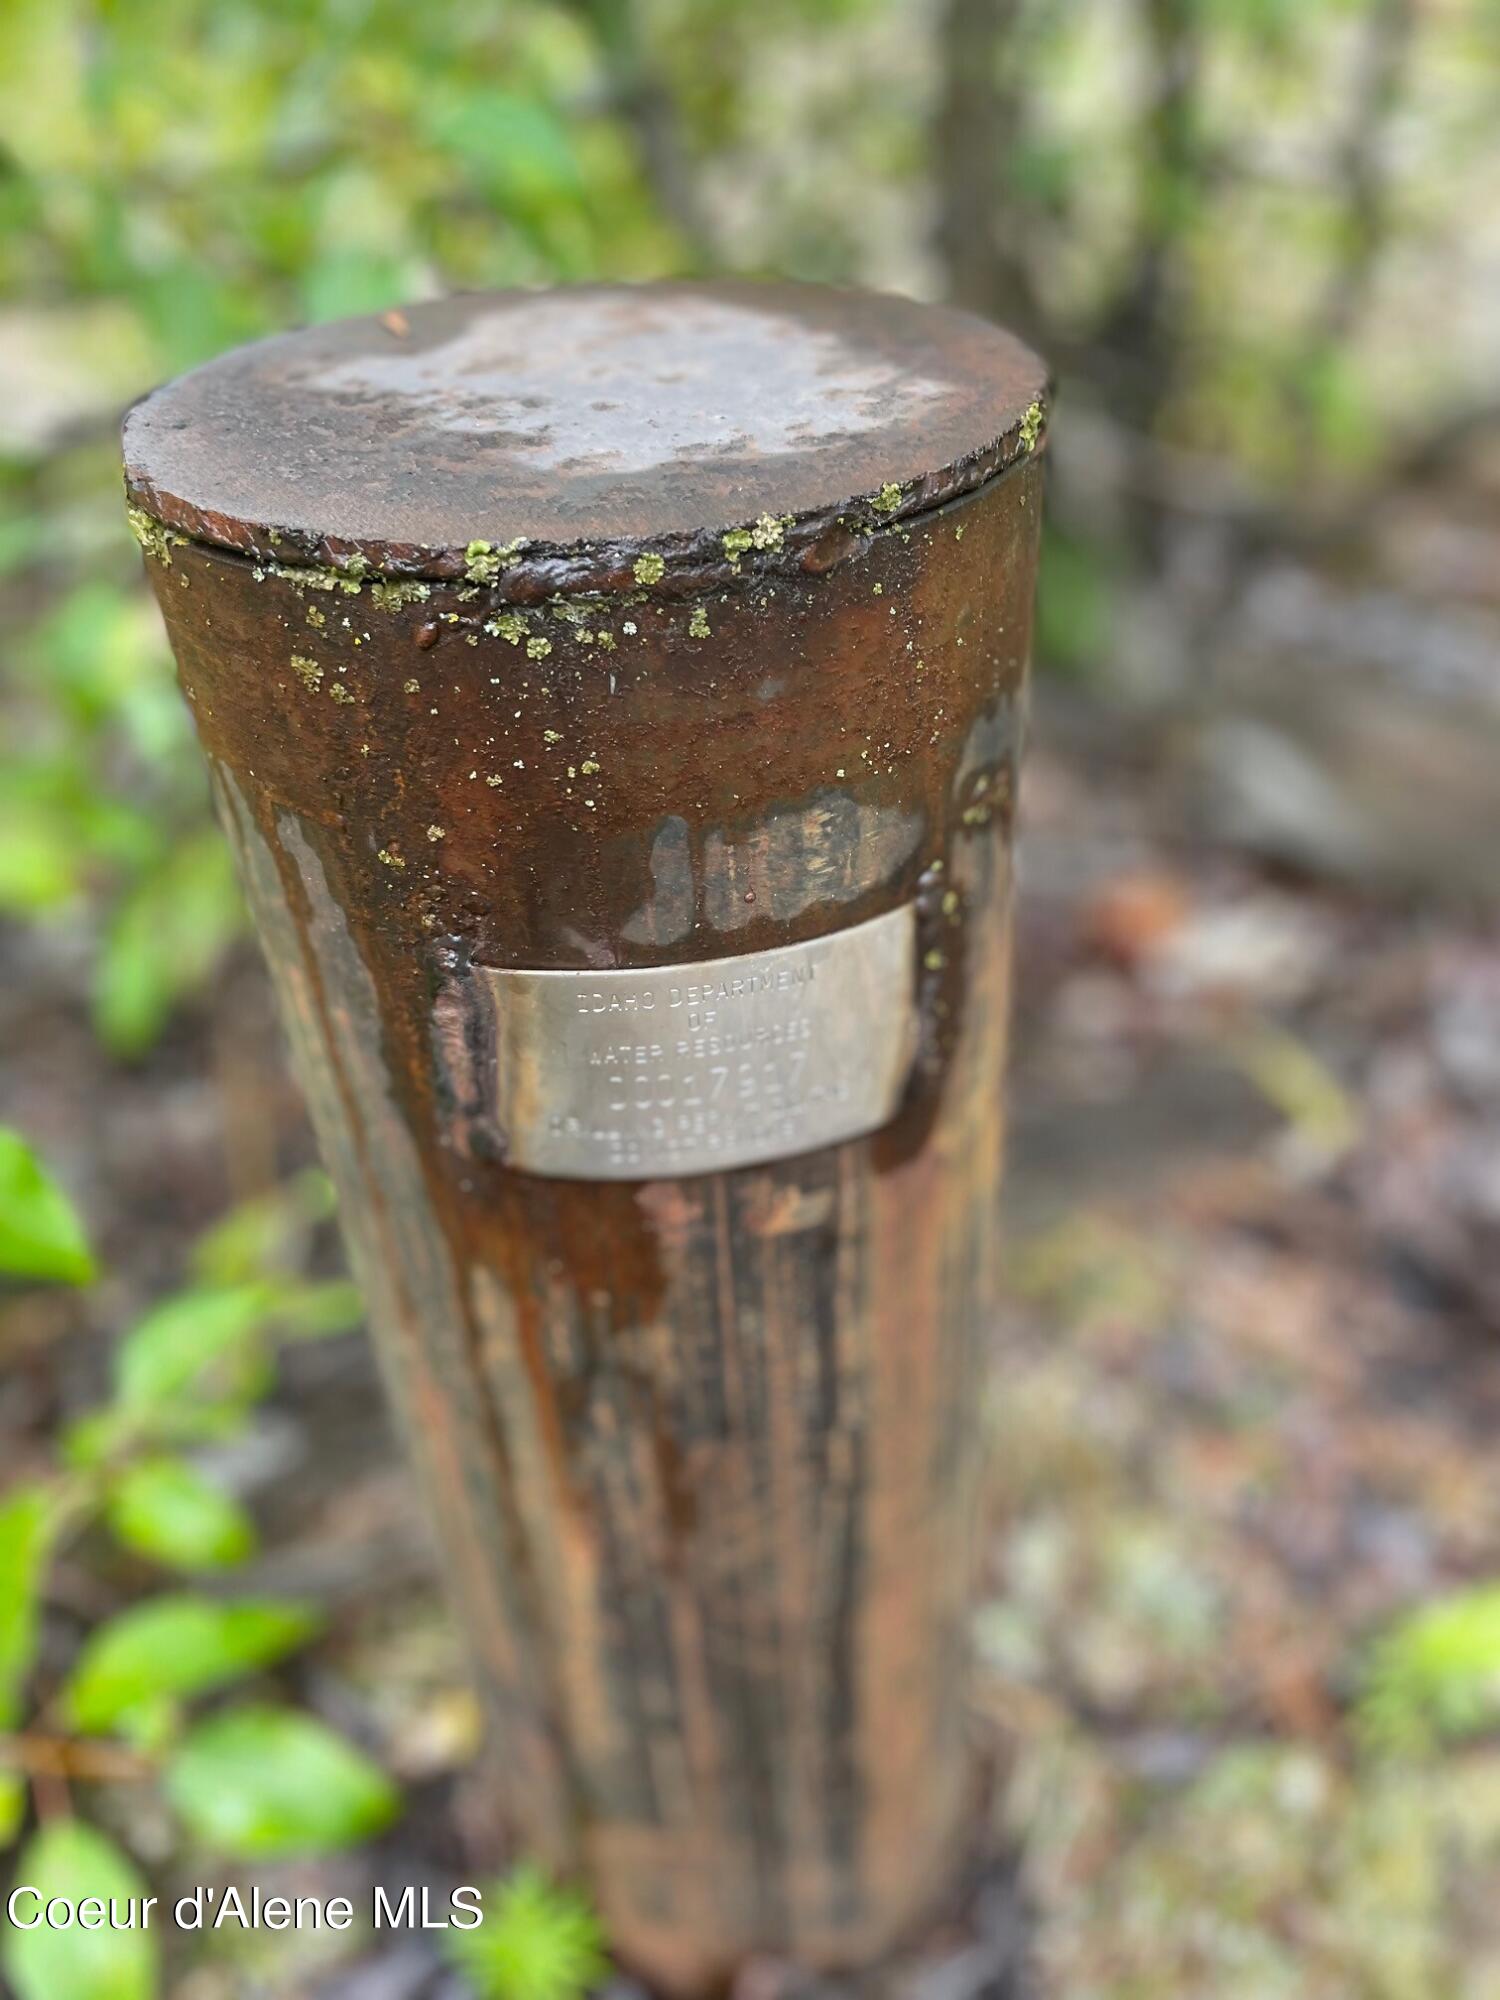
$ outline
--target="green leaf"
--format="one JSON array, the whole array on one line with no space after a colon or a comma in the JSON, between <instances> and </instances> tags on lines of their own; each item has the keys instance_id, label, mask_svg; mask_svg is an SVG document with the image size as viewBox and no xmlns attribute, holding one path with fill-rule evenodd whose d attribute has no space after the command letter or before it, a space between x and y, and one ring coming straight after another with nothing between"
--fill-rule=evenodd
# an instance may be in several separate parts
<instances>
[{"instance_id":1,"label":"green leaf","mask_svg":"<svg viewBox=\"0 0 1500 2000\"><path fill-rule=\"evenodd\" d=\"M1361 1735L1373 1750L1416 1754L1431 1749L1438 1739L1457 1739L1493 1728L1500 1719L1500 1585L1484 1585L1418 1608L1385 1632L1372 1649L1357 1718Z\"/></svg>"},{"instance_id":2,"label":"green leaf","mask_svg":"<svg viewBox=\"0 0 1500 2000\"><path fill-rule=\"evenodd\" d=\"M106 1513L110 1528L122 1545L158 1563L188 1571L225 1568L245 1560L256 1547L255 1527L243 1507L180 1458L164 1455L138 1461L123 1473L110 1494Z\"/></svg>"},{"instance_id":3,"label":"green leaf","mask_svg":"<svg viewBox=\"0 0 1500 2000\"><path fill-rule=\"evenodd\" d=\"M51 1928L40 1922L33 1928L5 1925L0 1961L18 2000L152 2000L158 1990L159 1962L156 1935L151 1929ZM17 1887L34 1888L42 1900L62 1896L75 1904L86 1898L125 1900L144 1897L147 1887L130 1859L99 1830L75 1819L56 1820L36 1834L19 1856L14 1879ZM25 1922L39 1909L35 1898L23 1896L16 1909Z\"/></svg>"},{"instance_id":4,"label":"green leaf","mask_svg":"<svg viewBox=\"0 0 1500 2000\"><path fill-rule=\"evenodd\" d=\"M378 311L397 304L410 296L421 284L420 266L413 259L348 244L325 253L305 274L300 285L303 307L308 319L315 322Z\"/></svg>"},{"instance_id":5,"label":"green leaf","mask_svg":"<svg viewBox=\"0 0 1500 2000\"><path fill-rule=\"evenodd\" d=\"M355 1747L309 1715L262 1705L245 1705L219 1713L198 1725L182 1742L165 1771L165 1791L194 1838L225 1854L250 1859L323 1852L353 1844L383 1830L399 1812L400 1797L389 1779Z\"/></svg>"},{"instance_id":6,"label":"green leaf","mask_svg":"<svg viewBox=\"0 0 1500 2000\"><path fill-rule=\"evenodd\" d=\"M9 1728L17 1716L21 1691L35 1655L41 1587L50 1544L53 1515L51 1497L44 1488L32 1486L13 1492L0 1506L0 1728Z\"/></svg>"},{"instance_id":7,"label":"green leaf","mask_svg":"<svg viewBox=\"0 0 1500 2000\"><path fill-rule=\"evenodd\" d=\"M87 1734L107 1733L143 1704L165 1697L183 1698L221 1687L284 1657L305 1642L321 1623L309 1607L285 1601L220 1602L185 1593L154 1598L130 1609L96 1630L85 1644L64 1692L64 1709L70 1725Z\"/></svg>"},{"instance_id":8,"label":"green leaf","mask_svg":"<svg viewBox=\"0 0 1500 2000\"><path fill-rule=\"evenodd\" d=\"M192 1290L167 1299L146 1316L121 1343L116 1360L117 1393L124 1407L144 1412L168 1404L192 1387L212 1364L228 1361L265 1327L276 1298L275 1287L262 1283L215 1289Z\"/></svg>"},{"instance_id":9,"label":"green leaf","mask_svg":"<svg viewBox=\"0 0 1500 2000\"><path fill-rule=\"evenodd\" d=\"M78 1217L69 1199L45 1171L30 1146L16 1131L0 1126L0 1273L22 1278L87 1284L95 1277L95 1266Z\"/></svg>"},{"instance_id":10,"label":"green leaf","mask_svg":"<svg viewBox=\"0 0 1500 2000\"><path fill-rule=\"evenodd\" d=\"M28 1788L23 1778L10 1770L0 1770L0 1851L9 1848L14 1842L24 1822Z\"/></svg>"},{"instance_id":11,"label":"green leaf","mask_svg":"<svg viewBox=\"0 0 1500 2000\"><path fill-rule=\"evenodd\" d=\"M364 1320L364 1305L359 1287L349 1280L332 1280L304 1285L290 1292L277 1309L278 1326L290 1339L318 1339L349 1331L359 1326Z\"/></svg>"},{"instance_id":12,"label":"green leaf","mask_svg":"<svg viewBox=\"0 0 1500 2000\"><path fill-rule=\"evenodd\" d=\"M302 1170L283 1183L238 1204L199 1237L192 1250L192 1267L199 1280L207 1286L226 1287L262 1278L277 1266L298 1263L309 1230L335 1213L335 1199L331 1181L320 1167Z\"/></svg>"},{"instance_id":13,"label":"green leaf","mask_svg":"<svg viewBox=\"0 0 1500 2000\"><path fill-rule=\"evenodd\" d=\"M524 1866L486 1893L484 1922L469 1930L448 1932L443 1939L444 1952L483 2000L575 2000L603 1979L608 1970L601 1927L589 1903L575 1891L554 1885L537 1870Z\"/></svg>"},{"instance_id":14,"label":"green leaf","mask_svg":"<svg viewBox=\"0 0 1500 2000\"><path fill-rule=\"evenodd\" d=\"M8 800L6 839L0 843L0 910L29 919L67 903L79 887L79 845L72 828L61 822L59 814L45 808L27 807Z\"/></svg>"},{"instance_id":15,"label":"green leaf","mask_svg":"<svg viewBox=\"0 0 1500 2000\"><path fill-rule=\"evenodd\" d=\"M244 922L227 850L215 831L206 831L170 847L161 862L134 885L112 918L96 973L93 1014L98 1032L112 1052L125 1057L141 1056L157 1038L176 1003L202 985Z\"/></svg>"},{"instance_id":16,"label":"green leaf","mask_svg":"<svg viewBox=\"0 0 1500 2000\"><path fill-rule=\"evenodd\" d=\"M578 160L569 128L545 103L483 85L453 89L432 107L425 120L432 138L474 175L502 207L525 209L577 199L582 189Z\"/></svg>"}]
</instances>

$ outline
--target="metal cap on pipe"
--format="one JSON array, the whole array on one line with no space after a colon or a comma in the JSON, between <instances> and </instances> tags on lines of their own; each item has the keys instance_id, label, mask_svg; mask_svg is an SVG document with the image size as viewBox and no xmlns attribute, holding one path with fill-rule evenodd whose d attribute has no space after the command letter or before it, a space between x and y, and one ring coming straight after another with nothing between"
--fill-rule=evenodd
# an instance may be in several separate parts
<instances>
[{"instance_id":1,"label":"metal cap on pipe","mask_svg":"<svg viewBox=\"0 0 1500 2000\"><path fill-rule=\"evenodd\" d=\"M144 398L125 422L126 486L133 505L168 530L271 563L329 565L362 574L468 580L519 603L561 593L628 590L646 581L671 596L776 568L826 569L866 535L973 490L1036 448L1045 419L1046 370L1014 337L974 316L890 296L787 284L687 281L458 296L297 332L233 351Z\"/></svg>"}]
</instances>

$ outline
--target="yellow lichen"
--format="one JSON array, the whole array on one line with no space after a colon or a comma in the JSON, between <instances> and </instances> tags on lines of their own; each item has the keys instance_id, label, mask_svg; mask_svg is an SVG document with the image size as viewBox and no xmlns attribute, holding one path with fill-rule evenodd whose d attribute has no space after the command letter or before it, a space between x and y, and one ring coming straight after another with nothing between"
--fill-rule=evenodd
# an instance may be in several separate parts
<instances>
[{"instance_id":1,"label":"yellow lichen","mask_svg":"<svg viewBox=\"0 0 1500 2000\"><path fill-rule=\"evenodd\" d=\"M172 563L171 547L186 545L187 537L171 529L141 508L133 505L127 508L127 521L132 533L146 555L155 559L169 568Z\"/></svg>"},{"instance_id":2,"label":"yellow lichen","mask_svg":"<svg viewBox=\"0 0 1500 2000\"><path fill-rule=\"evenodd\" d=\"M470 583L478 585L494 583L503 571L514 566L529 543L526 537L517 537L510 543L497 547L485 540L475 539L468 544L465 551L465 576Z\"/></svg>"},{"instance_id":3,"label":"yellow lichen","mask_svg":"<svg viewBox=\"0 0 1500 2000\"><path fill-rule=\"evenodd\" d=\"M633 573L637 583L644 586L659 583L665 574L665 560L659 553L647 552L638 557L633 566Z\"/></svg>"},{"instance_id":4,"label":"yellow lichen","mask_svg":"<svg viewBox=\"0 0 1500 2000\"><path fill-rule=\"evenodd\" d=\"M420 581L395 581L377 580L371 584L369 596L378 608L389 611L396 611L406 604L426 601L430 595L430 586Z\"/></svg>"}]
</instances>

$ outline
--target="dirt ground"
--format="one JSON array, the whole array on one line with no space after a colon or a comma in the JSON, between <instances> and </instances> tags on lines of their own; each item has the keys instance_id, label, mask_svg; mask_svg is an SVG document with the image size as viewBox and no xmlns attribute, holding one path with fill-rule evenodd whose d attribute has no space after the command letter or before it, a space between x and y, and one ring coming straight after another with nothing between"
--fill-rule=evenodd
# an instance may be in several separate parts
<instances>
[{"instance_id":1,"label":"dirt ground","mask_svg":"<svg viewBox=\"0 0 1500 2000\"><path fill-rule=\"evenodd\" d=\"M1485 1742L1413 1764L1372 1748L1360 1698L1371 1639L1406 1605L1500 1571L1500 937L1490 920L1277 871L1184 832L1146 755L1121 756L1107 718L1049 698L1038 704L1024 805L1006 1308L993 1333L992 1480L984 1598L977 1615L976 1741L1010 1743L1010 1779L996 1797L992 1850L947 1923L863 1992L916 2000L1146 2000L1479 1996L1500 1992L1500 1755ZM0 1388L0 1456L21 1475L101 1383L112 1329L180 1273L188 1240L229 1202L312 1158L256 961L247 948L225 969L212 1001L135 1070L105 1066L90 1033L71 947L34 930L11 938L0 1020L5 1105L80 1194L113 1277L85 1302L44 1293L10 1313ZM379 1751L408 1787L409 1811L379 1847L295 1873L300 1890L446 1882L496 1860L492 1793L475 1762L478 1721L431 1550L387 1428L362 1335L291 1353L276 1398L219 1469L252 1503L267 1534L250 1585L311 1590L333 1608L330 1635L290 1672L301 1696ZM329 2000L436 2000L453 1988L422 1942L340 1964L327 1938L272 1938L179 1969L178 2000L270 1992ZM48 1640L55 1651L139 1585L120 1558L86 1548L66 1566ZM171 1878L170 1832L147 1799L123 1788L101 1803ZM734 2000L843 1994L770 1963L747 1967Z\"/></svg>"}]
</instances>

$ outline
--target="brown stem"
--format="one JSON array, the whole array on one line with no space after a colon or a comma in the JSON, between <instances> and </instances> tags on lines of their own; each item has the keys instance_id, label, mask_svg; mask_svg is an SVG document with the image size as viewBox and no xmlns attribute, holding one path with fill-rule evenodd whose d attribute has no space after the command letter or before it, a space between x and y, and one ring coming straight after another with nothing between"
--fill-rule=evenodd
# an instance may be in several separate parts
<instances>
[{"instance_id":1,"label":"brown stem","mask_svg":"<svg viewBox=\"0 0 1500 2000\"><path fill-rule=\"evenodd\" d=\"M946 269L948 293L955 303L989 316L1005 316L1017 330L1030 336L1028 321L1037 317L1031 287L1016 241L1019 219L1006 193L1006 151L1021 111L1012 86L1004 82L1003 45L1017 30L1024 0L949 0L940 32L942 77L931 135L938 203L935 245Z\"/></svg>"},{"instance_id":2,"label":"brown stem","mask_svg":"<svg viewBox=\"0 0 1500 2000\"><path fill-rule=\"evenodd\" d=\"M65 1787L67 1780L87 1782L137 1782L153 1775L156 1767L151 1760L118 1744L85 1742L72 1738L25 1732L0 1737L0 1765L19 1770L36 1783L40 1794L50 1781Z\"/></svg>"},{"instance_id":3,"label":"brown stem","mask_svg":"<svg viewBox=\"0 0 1500 2000\"><path fill-rule=\"evenodd\" d=\"M648 182L665 217L680 235L696 268L712 269L716 262L711 223L699 191L698 179L684 143L676 103L641 34L634 0L585 0L583 11L591 23L606 67L613 103L632 130Z\"/></svg>"},{"instance_id":4,"label":"brown stem","mask_svg":"<svg viewBox=\"0 0 1500 2000\"><path fill-rule=\"evenodd\" d=\"M1368 304L1388 233L1392 179L1386 154L1390 128L1402 98L1410 48L1417 22L1415 0L1377 0L1368 22L1354 90L1354 105L1334 176L1343 204L1342 254L1331 261L1320 296L1312 309L1302 346L1301 365L1295 372L1288 392L1298 417L1309 416L1308 368L1324 354L1348 342ZM1305 469L1316 448L1316 435L1305 420L1297 425L1299 469Z\"/></svg>"}]
</instances>

